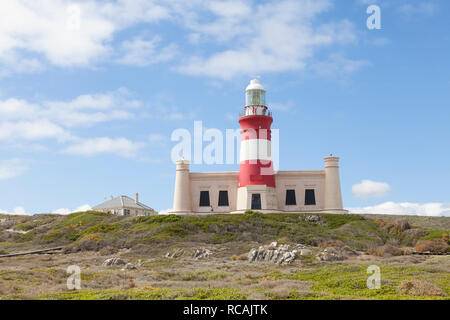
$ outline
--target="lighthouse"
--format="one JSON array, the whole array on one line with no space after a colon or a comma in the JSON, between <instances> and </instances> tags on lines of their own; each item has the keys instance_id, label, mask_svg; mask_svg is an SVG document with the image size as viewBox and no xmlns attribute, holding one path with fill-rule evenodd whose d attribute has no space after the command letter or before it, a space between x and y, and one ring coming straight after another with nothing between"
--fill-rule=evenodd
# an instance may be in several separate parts
<instances>
[{"instance_id":1,"label":"lighthouse","mask_svg":"<svg viewBox=\"0 0 450 320\"><path fill-rule=\"evenodd\" d=\"M275 177L273 168L272 157L271 134L271 127L273 120L272 115L266 103L266 90L261 84L258 79L253 79L247 87L245 91L245 106L243 111L239 117L239 122L241 129L240 167L239 171L237 201L237 211L250 209L255 210L276 210L277 206Z\"/></svg>"},{"instance_id":2,"label":"lighthouse","mask_svg":"<svg viewBox=\"0 0 450 320\"><path fill-rule=\"evenodd\" d=\"M266 213L293 212L345 214L349 212L343 208L339 168L340 158L332 155L326 157L324 169L320 170L294 170L274 172L272 152L272 134L271 129L273 118L266 101L266 90L258 79L252 79L245 90L245 105L238 118L241 129L241 141L239 161L239 171L225 172L191 172L189 159L176 160L175 188L172 214L183 214L206 215L222 213L242 213L248 210L255 210Z\"/></svg>"}]
</instances>

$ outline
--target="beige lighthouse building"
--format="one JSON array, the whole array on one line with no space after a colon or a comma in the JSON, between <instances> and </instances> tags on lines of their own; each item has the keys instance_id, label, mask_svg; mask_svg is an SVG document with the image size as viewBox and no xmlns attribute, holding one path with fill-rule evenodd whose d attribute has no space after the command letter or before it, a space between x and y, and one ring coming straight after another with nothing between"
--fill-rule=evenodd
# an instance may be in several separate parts
<instances>
[{"instance_id":1,"label":"beige lighthouse building","mask_svg":"<svg viewBox=\"0 0 450 320\"><path fill-rule=\"evenodd\" d=\"M313 213L329 213L344 214L349 212L343 209L339 171L339 157L329 156L324 159L324 169L320 170L274 171L271 156L271 126L273 119L265 99L266 90L257 79L253 79L245 90L246 100L245 107L239 118L241 128L240 171L232 172L190 172L190 161L182 159L176 162L176 171L173 209L172 214L196 214L241 213L247 210L257 210L265 213L280 212L300 213L304 212Z\"/></svg>"}]
</instances>

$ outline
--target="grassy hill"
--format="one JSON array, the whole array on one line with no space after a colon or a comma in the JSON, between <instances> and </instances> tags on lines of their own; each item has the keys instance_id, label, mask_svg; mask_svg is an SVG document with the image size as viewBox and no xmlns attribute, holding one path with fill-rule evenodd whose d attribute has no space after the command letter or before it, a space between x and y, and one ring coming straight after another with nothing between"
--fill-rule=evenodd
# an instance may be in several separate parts
<instances>
[{"instance_id":1,"label":"grassy hill","mask_svg":"<svg viewBox=\"0 0 450 320\"><path fill-rule=\"evenodd\" d=\"M124 217L89 211L66 215L0 216L0 254L12 253L48 247L65 246L64 253L21 256L0 259L0 299L26 299L30 298L49 299L448 299L450 292L450 256L415 256L404 254L372 255L364 254L375 248L400 248L414 246L418 241L438 239L449 233L450 218L429 218L388 216L320 214L317 222L304 221L308 214L262 214L255 212L237 215ZM269 244L273 241L294 245L301 244L308 245L313 254L298 257L292 265L278 265L271 262L252 263L244 258L250 249ZM324 247L346 246L362 252L360 256L342 261L318 261L315 257ZM67 278L66 269L70 264L82 267L82 290L68 291L65 285ZM371 290L366 287L367 266L377 264L382 271L382 289ZM142 264L138 269L122 271L120 267L102 267L103 260L116 256L135 265L141 260ZM200 248L207 248L215 252L210 258L199 260L193 258L193 253ZM166 252L175 252L181 249L185 252L182 256L171 259L165 257Z\"/></svg>"},{"instance_id":2,"label":"grassy hill","mask_svg":"<svg viewBox=\"0 0 450 320\"><path fill-rule=\"evenodd\" d=\"M280 239L287 242L317 246L320 242L338 240L352 248L359 250L365 250L371 247L391 243L406 245L413 245L419 238L438 237L449 229L450 218L443 218L439 225L427 223L412 217L411 222L413 229L419 231L406 234L393 232L375 222L375 218L389 220L387 216L336 215L328 214L319 214L322 220L316 224L301 220L306 214L269 214L251 213L239 215L183 216L122 217L90 211L70 214L65 216L51 215L37 215L29 217L0 216L0 219L8 219L0 225L0 251L6 252L22 247L43 247L61 245L66 245L75 250L98 250L105 247L130 248L140 244L152 245L156 248L165 248L178 245L241 243L263 243ZM13 233L5 230L12 229L23 233ZM429 226L440 227L439 229L430 229Z\"/></svg>"}]
</instances>

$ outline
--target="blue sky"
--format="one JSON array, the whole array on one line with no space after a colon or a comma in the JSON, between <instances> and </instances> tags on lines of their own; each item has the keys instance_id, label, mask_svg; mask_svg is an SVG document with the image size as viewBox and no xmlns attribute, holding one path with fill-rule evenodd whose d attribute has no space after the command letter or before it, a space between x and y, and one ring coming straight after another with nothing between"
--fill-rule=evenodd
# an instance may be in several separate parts
<instances>
[{"instance_id":1,"label":"blue sky","mask_svg":"<svg viewBox=\"0 0 450 320\"><path fill-rule=\"evenodd\" d=\"M280 130L280 170L323 169L323 157L333 153L341 158L341 175L344 206L358 212L450 215L450 71L450 3L444 0L390 1L351 0L347 1L317 0L254 1L246 0L212 1L118 1L30 1L11 0L0 3L0 212L21 213L68 212L100 203L111 195L132 195L138 190L142 202L158 210L171 208L175 169L169 153L176 143L169 140L175 128L193 130L194 120L202 120L204 128L238 129L237 115L244 104L244 89L250 79L258 74L267 90L267 100L274 113L274 127ZM381 30L368 30L366 8L373 3L381 8ZM239 170L236 165L192 165L192 171Z\"/></svg>"}]
</instances>

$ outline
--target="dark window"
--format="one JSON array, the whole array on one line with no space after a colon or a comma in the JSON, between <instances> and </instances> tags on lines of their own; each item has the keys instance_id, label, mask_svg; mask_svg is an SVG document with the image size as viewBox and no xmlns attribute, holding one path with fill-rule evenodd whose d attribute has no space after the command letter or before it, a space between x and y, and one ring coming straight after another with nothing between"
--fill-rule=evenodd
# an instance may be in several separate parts
<instances>
[{"instance_id":1,"label":"dark window","mask_svg":"<svg viewBox=\"0 0 450 320\"><path fill-rule=\"evenodd\" d=\"M130 215L130 210L128 209L124 209L124 215Z\"/></svg>"},{"instance_id":2,"label":"dark window","mask_svg":"<svg viewBox=\"0 0 450 320\"><path fill-rule=\"evenodd\" d=\"M306 190L305 191L305 205L316 205L315 194L315 190L313 189L308 189Z\"/></svg>"},{"instance_id":3,"label":"dark window","mask_svg":"<svg viewBox=\"0 0 450 320\"><path fill-rule=\"evenodd\" d=\"M200 194L200 201L199 206L202 207L208 207L210 206L210 202L209 191L201 191Z\"/></svg>"},{"instance_id":4,"label":"dark window","mask_svg":"<svg viewBox=\"0 0 450 320\"><path fill-rule=\"evenodd\" d=\"M229 206L228 191L219 191L219 195L218 206Z\"/></svg>"},{"instance_id":5,"label":"dark window","mask_svg":"<svg viewBox=\"0 0 450 320\"><path fill-rule=\"evenodd\" d=\"M288 206L291 206L296 205L296 197L295 190L286 190L286 200L285 204Z\"/></svg>"},{"instance_id":6,"label":"dark window","mask_svg":"<svg viewBox=\"0 0 450 320\"><path fill-rule=\"evenodd\" d=\"M254 210L261 210L261 195L259 194L252 194L252 200L251 209Z\"/></svg>"}]
</instances>

